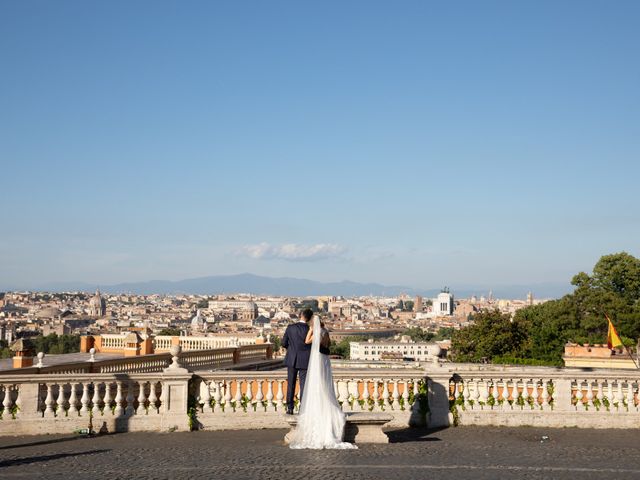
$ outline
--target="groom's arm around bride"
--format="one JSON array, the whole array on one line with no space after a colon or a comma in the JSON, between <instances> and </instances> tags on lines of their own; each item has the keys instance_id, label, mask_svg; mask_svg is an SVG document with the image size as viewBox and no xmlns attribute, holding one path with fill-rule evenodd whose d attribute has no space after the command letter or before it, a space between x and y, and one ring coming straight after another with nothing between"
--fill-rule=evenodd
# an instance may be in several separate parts
<instances>
[{"instance_id":1,"label":"groom's arm around bride","mask_svg":"<svg viewBox=\"0 0 640 480\"><path fill-rule=\"evenodd\" d=\"M298 376L300 377L300 391L299 400L303 399L302 398L311 349L311 345L304 343L309 329L309 325L313 317L313 313L311 309L305 309L302 313L301 320L288 326L282 340L282 346L287 350L285 358L285 363L288 372L287 383L287 414L293 414L295 390Z\"/></svg>"}]
</instances>

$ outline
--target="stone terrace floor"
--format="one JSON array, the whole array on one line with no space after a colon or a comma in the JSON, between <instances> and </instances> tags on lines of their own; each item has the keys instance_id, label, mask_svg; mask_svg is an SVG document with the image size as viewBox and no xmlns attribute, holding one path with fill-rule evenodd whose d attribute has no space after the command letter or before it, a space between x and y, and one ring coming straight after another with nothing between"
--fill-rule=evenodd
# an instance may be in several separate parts
<instances>
[{"instance_id":1,"label":"stone terrace floor","mask_svg":"<svg viewBox=\"0 0 640 480\"><path fill-rule=\"evenodd\" d=\"M89 438L70 436L0 437L0 478L129 479L278 479L361 479L365 480L442 479L567 479L640 478L640 444L637 430L609 430L459 427L439 431L411 430L389 433L393 443L386 445L362 445L358 451L293 451L281 444L285 431L280 430L174 433L126 433Z\"/></svg>"}]
</instances>

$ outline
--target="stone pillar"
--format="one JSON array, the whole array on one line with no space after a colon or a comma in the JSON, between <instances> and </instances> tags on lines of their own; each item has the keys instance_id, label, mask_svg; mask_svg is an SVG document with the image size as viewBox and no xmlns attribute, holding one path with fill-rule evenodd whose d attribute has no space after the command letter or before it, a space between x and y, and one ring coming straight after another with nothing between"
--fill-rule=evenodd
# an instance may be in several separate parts
<instances>
[{"instance_id":1,"label":"stone pillar","mask_svg":"<svg viewBox=\"0 0 640 480\"><path fill-rule=\"evenodd\" d=\"M80 337L80 352L83 353L88 353L94 346L95 341L93 336L89 335L84 335Z\"/></svg>"},{"instance_id":2,"label":"stone pillar","mask_svg":"<svg viewBox=\"0 0 640 480\"><path fill-rule=\"evenodd\" d=\"M179 430L184 431L189 429L188 404L189 384L192 374L180 365L179 357L182 349L177 345L173 345L170 350L172 357L172 363L162 372L162 395L160 412L162 416L162 426L163 430Z\"/></svg>"},{"instance_id":3,"label":"stone pillar","mask_svg":"<svg viewBox=\"0 0 640 480\"><path fill-rule=\"evenodd\" d=\"M18 418L28 418L32 417L35 418L42 417L42 413L39 408L40 404L40 385L37 383L24 383L20 384L20 409L17 413Z\"/></svg>"},{"instance_id":4,"label":"stone pillar","mask_svg":"<svg viewBox=\"0 0 640 480\"><path fill-rule=\"evenodd\" d=\"M100 336L95 336L94 339L94 343L93 348L95 348L95 351L98 353L102 351L102 337Z\"/></svg>"},{"instance_id":5,"label":"stone pillar","mask_svg":"<svg viewBox=\"0 0 640 480\"><path fill-rule=\"evenodd\" d=\"M553 379L553 392L552 396L553 400L553 410L561 412L574 411L572 404L571 379L559 378L557 379Z\"/></svg>"},{"instance_id":6,"label":"stone pillar","mask_svg":"<svg viewBox=\"0 0 640 480\"><path fill-rule=\"evenodd\" d=\"M125 340L124 357L134 356L140 356L141 350L142 338L135 332L131 332L126 336Z\"/></svg>"},{"instance_id":7,"label":"stone pillar","mask_svg":"<svg viewBox=\"0 0 640 480\"><path fill-rule=\"evenodd\" d=\"M10 350L14 352L13 363L13 368L22 368L34 366L33 365L34 347L30 340L24 339L19 339L11 345Z\"/></svg>"},{"instance_id":8,"label":"stone pillar","mask_svg":"<svg viewBox=\"0 0 640 480\"><path fill-rule=\"evenodd\" d=\"M449 427L449 381L451 376L451 372L443 372L429 375L427 379L429 412L427 422L429 427Z\"/></svg>"},{"instance_id":9,"label":"stone pillar","mask_svg":"<svg viewBox=\"0 0 640 480\"><path fill-rule=\"evenodd\" d=\"M142 341L141 346L141 353L144 355L152 354L154 353L153 348L153 342L151 337L147 337Z\"/></svg>"}]
</instances>

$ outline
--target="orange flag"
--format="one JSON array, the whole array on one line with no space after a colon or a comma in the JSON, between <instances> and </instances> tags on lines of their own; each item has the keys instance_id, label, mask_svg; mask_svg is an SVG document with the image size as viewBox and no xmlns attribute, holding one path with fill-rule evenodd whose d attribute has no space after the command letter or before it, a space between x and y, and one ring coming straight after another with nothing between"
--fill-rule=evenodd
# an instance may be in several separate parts
<instances>
[{"instance_id":1,"label":"orange flag","mask_svg":"<svg viewBox=\"0 0 640 480\"><path fill-rule=\"evenodd\" d=\"M619 347L624 346L614 326L609 317L605 313L605 316L608 322L608 327L607 344L610 349Z\"/></svg>"}]
</instances>

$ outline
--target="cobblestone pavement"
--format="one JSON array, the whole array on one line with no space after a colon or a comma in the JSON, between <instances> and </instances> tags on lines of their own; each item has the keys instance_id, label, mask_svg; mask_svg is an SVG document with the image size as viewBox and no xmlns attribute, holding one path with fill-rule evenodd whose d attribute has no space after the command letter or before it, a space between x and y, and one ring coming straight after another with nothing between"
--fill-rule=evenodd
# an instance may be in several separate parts
<instances>
[{"instance_id":1,"label":"cobblestone pavement","mask_svg":"<svg viewBox=\"0 0 640 480\"><path fill-rule=\"evenodd\" d=\"M357 451L292 451L281 443L285 432L280 430L174 433L127 433L88 438L77 436L0 437L0 478L129 479L279 479L339 479L394 480L432 478L445 479L567 479L640 478L640 444L637 430L609 430L460 427L437 431L410 430L390 433L391 443L387 445L362 445Z\"/></svg>"}]
</instances>

